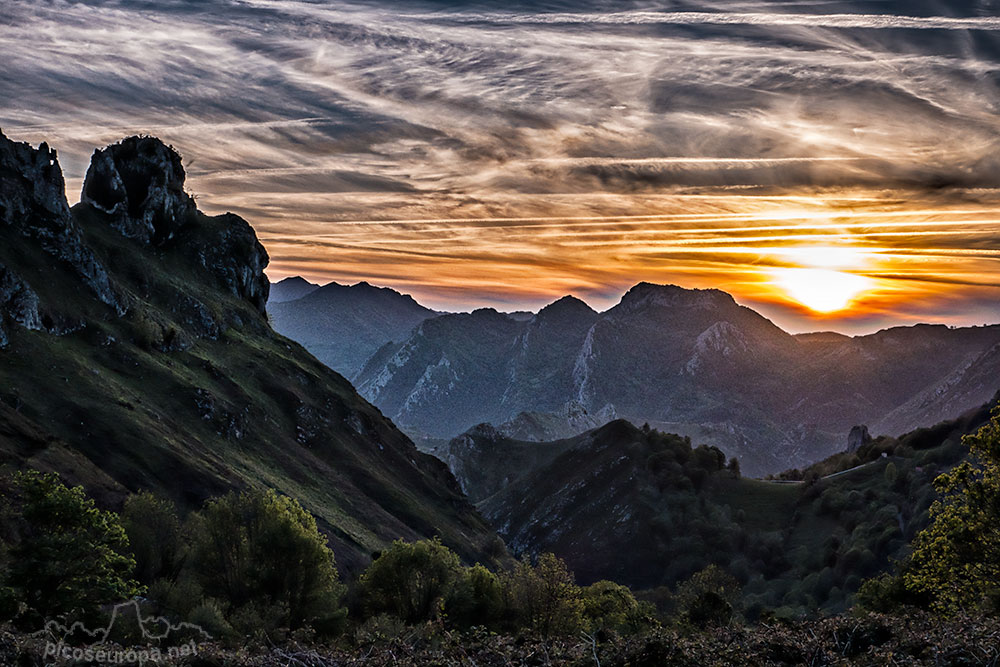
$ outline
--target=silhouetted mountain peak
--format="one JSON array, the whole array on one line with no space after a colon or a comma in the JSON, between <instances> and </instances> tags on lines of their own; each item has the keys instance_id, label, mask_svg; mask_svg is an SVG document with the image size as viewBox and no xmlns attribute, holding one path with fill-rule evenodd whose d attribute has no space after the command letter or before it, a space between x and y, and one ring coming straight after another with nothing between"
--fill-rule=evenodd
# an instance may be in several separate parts
<instances>
[{"instance_id":1,"label":"silhouetted mountain peak","mask_svg":"<svg viewBox=\"0 0 1000 667\"><path fill-rule=\"evenodd\" d=\"M496 442L503 439L504 435L493 425L489 423L481 423L472 427L467 433L467 435L486 440Z\"/></svg>"},{"instance_id":2,"label":"silhouetted mountain peak","mask_svg":"<svg viewBox=\"0 0 1000 667\"><path fill-rule=\"evenodd\" d=\"M211 217L199 213L193 198L184 191L185 174L180 155L156 137L134 136L94 152L81 195L81 205L91 207L105 216L108 223L125 237L143 244L172 250L185 261L192 261L210 273L226 291L251 303L259 313L264 314L270 284L263 272L270 259L247 221L232 213Z\"/></svg>"},{"instance_id":3,"label":"silhouetted mountain peak","mask_svg":"<svg viewBox=\"0 0 1000 667\"><path fill-rule=\"evenodd\" d=\"M322 362L349 378L353 378L364 366L366 361L390 342L405 340L421 322L439 314L421 305L411 296L386 287L378 287L364 281L350 286L332 282L316 288L297 298L281 298L273 300L268 307L272 323L276 330L306 345Z\"/></svg>"},{"instance_id":4,"label":"silhouetted mountain peak","mask_svg":"<svg viewBox=\"0 0 1000 667\"><path fill-rule=\"evenodd\" d=\"M381 287L372 285L365 280L351 285L347 285L331 282L312 291L303 297L312 305L339 303L348 304L355 308L373 307L377 306L381 308L394 307L424 312L428 315L435 314L433 311L421 305L410 295L402 293L388 287Z\"/></svg>"},{"instance_id":5,"label":"silhouetted mountain peak","mask_svg":"<svg viewBox=\"0 0 1000 667\"><path fill-rule=\"evenodd\" d=\"M271 284L268 301L269 304L273 304L296 300L304 297L320 288L320 285L312 283L299 276L292 276Z\"/></svg>"},{"instance_id":6,"label":"silhouetted mountain peak","mask_svg":"<svg viewBox=\"0 0 1000 667\"><path fill-rule=\"evenodd\" d=\"M556 318L560 319L568 317L596 317L598 313L587 304L578 298L571 295L567 295L546 306L539 311L536 317L537 320L542 320Z\"/></svg>"},{"instance_id":7,"label":"silhouetted mountain peak","mask_svg":"<svg viewBox=\"0 0 1000 667\"><path fill-rule=\"evenodd\" d=\"M665 285L641 282L630 289L622 298L616 309L632 312L652 307L665 308L688 308L711 309L735 305L735 301L732 296L725 292L715 289L690 289L671 284Z\"/></svg>"},{"instance_id":8,"label":"silhouetted mountain peak","mask_svg":"<svg viewBox=\"0 0 1000 667\"><path fill-rule=\"evenodd\" d=\"M793 337L800 342L807 343L816 343L841 344L850 341L851 337L837 332L827 331L821 331L817 332L812 332L797 334Z\"/></svg>"},{"instance_id":9,"label":"silhouetted mountain peak","mask_svg":"<svg viewBox=\"0 0 1000 667\"><path fill-rule=\"evenodd\" d=\"M510 319L507 315L498 311L494 308L490 307L484 307L473 310L468 314L474 318L487 320L504 319Z\"/></svg>"},{"instance_id":10,"label":"silhouetted mountain peak","mask_svg":"<svg viewBox=\"0 0 1000 667\"><path fill-rule=\"evenodd\" d=\"M319 289L319 285L310 282L301 276L292 276L271 284L271 290L267 297L268 304L283 303L287 301L293 301L309 295Z\"/></svg>"},{"instance_id":11,"label":"silhouetted mountain peak","mask_svg":"<svg viewBox=\"0 0 1000 667\"><path fill-rule=\"evenodd\" d=\"M379 297L384 297L394 299L411 306L418 307L425 310L430 310L419 304L411 295L402 293L390 287L378 286L373 285L366 281L361 281L348 288L356 293L369 294Z\"/></svg>"},{"instance_id":12,"label":"silhouetted mountain peak","mask_svg":"<svg viewBox=\"0 0 1000 667\"><path fill-rule=\"evenodd\" d=\"M28 221L37 222L40 218L57 219L62 226L69 224L69 209L65 196L65 184L56 151L43 142L35 150L29 144L10 140L0 131L0 186L0 221L8 225L21 226Z\"/></svg>"},{"instance_id":13,"label":"silhouetted mountain peak","mask_svg":"<svg viewBox=\"0 0 1000 667\"><path fill-rule=\"evenodd\" d=\"M13 142L0 132L0 229L11 230L0 251L0 347L6 346L5 320L31 330L45 330L51 333L62 333L82 326L78 309L70 307L53 308L44 294L56 278L56 273L66 269L73 275L73 283L84 287L89 296L110 307L119 316L125 313L129 300L111 278L107 268L85 241L81 227L71 214L65 195L63 175L55 151L43 143L36 149L25 143Z\"/></svg>"},{"instance_id":14,"label":"silhouetted mountain peak","mask_svg":"<svg viewBox=\"0 0 1000 667\"><path fill-rule=\"evenodd\" d=\"M292 277L288 277L274 284L277 285L283 285L289 287L320 287L306 280L300 276L294 276Z\"/></svg>"}]
</instances>

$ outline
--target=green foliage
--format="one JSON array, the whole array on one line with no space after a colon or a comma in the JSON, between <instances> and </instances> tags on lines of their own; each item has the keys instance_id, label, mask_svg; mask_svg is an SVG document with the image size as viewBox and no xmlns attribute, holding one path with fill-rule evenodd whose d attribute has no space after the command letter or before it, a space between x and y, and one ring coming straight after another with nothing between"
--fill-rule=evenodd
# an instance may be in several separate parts
<instances>
[{"instance_id":1,"label":"green foliage","mask_svg":"<svg viewBox=\"0 0 1000 667\"><path fill-rule=\"evenodd\" d=\"M902 575L906 589L914 594L928 597L931 608L945 613L966 612L975 610L997 612L996 601L1000 593L1000 460L1000 410L994 412L992 419L976 434L965 439L974 458L961 464L937 478L935 485L942 498L931 507L932 524L917 536L909 562L905 565Z\"/></svg>"},{"instance_id":2,"label":"green foliage","mask_svg":"<svg viewBox=\"0 0 1000 667\"><path fill-rule=\"evenodd\" d=\"M523 560L504 578L510 601L510 605L520 626L529 628L544 638L556 635L576 634L584 627L584 604L579 587L575 583L573 575L562 560L549 552L540 556L536 565L532 566L529 561Z\"/></svg>"},{"instance_id":3,"label":"green foliage","mask_svg":"<svg viewBox=\"0 0 1000 667\"><path fill-rule=\"evenodd\" d=\"M527 535L533 546L565 555L570 568L598 576L614 572L621 582L639 589L672 588L712 563L734 576L744 588L740 607L753 615L786 606L791 617L846 611L863 578L877 575L906 554L908 543L928 521L926 514L933 499L933 480L943 468L955 465L965 454L955 451L951 444L989 417L984 409L926 432L875 440L853 454L836 456L828 462L832 467L861 465L831 478L819 478L818 469L809 469L809 481L799 484L770 482L737 477L733 465L710 447L694 447L678 436L620 426L602 432L607 447L579 447L565 452L543 472L485 501L484 509L510 525L510 532ZM538 526L536 508L553 497L574 508L557 526ZM628 531L594 531L593 526L613 515L620 516ZM586 474L600 480L580 490L570 481ZM593 548L559 551L588 540Z\"/></svg>"},{"instance_id":4,"label":"green foliage","mask_svg":"<svg viewBox=\"0 0 1000 667\"><path fill-rule=\"evenodd\" d=\"M210 502L201 513L193 516L191 530L193 546L191 557L192 570L205 594L220 601L226 618L238 631L262 630L269 634L279 629L296 629L309 626L324 634L332 634L338 630L347 612L339 604L344 591L337 574L334 555L317 529L315 519L295 501L269 490L232 493Z\"/></svg>"},{"instance_id":5,"label":"green foliage","mask_svg":"<svg viewBox=\"0 0 1000 667\"><path fill-rule=\"evenodd\" d=\"M583 588L581 594L584 618L591 631L613 630L622 633L633 633L650 627L656 610L652 603L638 601L629 588L611 581L602 580Z\"/></svg>"},{"instance_id":6,"label":"green foliage","mask_svg":"<svg viewBox=\"0 0 1000 667\"><path fill-rule=\"evenodd\" d=\"M148 492L142 492L129 497L126 501L120 519L128 537L131 552L136 562L135 569L136 578L145 586L149 586L161 578L176 579L183 560L182 555L183 549L181 523L175 507L170 501L159 498Z\"/></svg>"},{"instance_id":7,"label":"green foliage","mask_svg":"<svg viewBox=\"0 0 1000 667\"><path fill-rule=\"evenodd\" d=\"M373 562L361 577L360 582L364 602L368 611L374 614L383 613L393 615L410 624L436 618L461 577L461 565L458 557L436 538L412 543L397 540Z\"/></svg>"},{"instance_id":8,"label":"green foliage","mask_svg":"<svg viewBox=\"0 0 1000 667\"><path fill-rule=\"evenodd\" d=\"M28 471L15 474L4 514L5 568L4 585L7 611L12 612L15 600L24 623L35 623L42 619L82 612L94 612L102 605L127 599L139 592L138 584L130 577L136 562L127 555L128 540L116 514L97 509L81 487L67 488L55 475Z\"/></svg>"},{"instance_id":9,"label":"green foliage","mask_svg":"<svg viewBox=\"0 0 1000 667\"><path fill-rule=\"evenodd\" d=\"M892 485L896 483L899 477L899 471L894 463L890 462L887 465L884 472L884 477L887 484Z\"/></svg>"},{"instance_id":10,"label":"green foliage","mask_svg":"<svg viewBox=\"0 0 1000 667\"><path fill-rule=\"evenodd\" d=\"M731 576L713 564L696 573L678 587L677 594L678 611L684 620L696 627L721 626L730 623L734 613L734 605L740 593L739 583Z\"/></svg>"},{"instance_id":11,"label":"green foliage","mask_svg":"<svg viewBox=\"0 0 1000 667\"><path fill-rule=\"evenodd\" d=\"M855 597L855 603L859 609L884 613L889 613L897 611L905 605L925 606L927 600L909 591L906 587L902 576L882 572L879 576L866 580L862 584Z\"/></svg>"},{"instance_id":12,"label":"green foliage","mask_svg":"<svg viewBox=\"0 0 1000 667\"><path fill-rule=\"evenodd\" d=\"M447 602L446 608L449 619L460 627L466 628L477 625L495 627L502 621L505 612L504 593L500 579L497 575L481 565L477 564L473 567L464 569L459 580Z\"/></svg>"}]
</instances>

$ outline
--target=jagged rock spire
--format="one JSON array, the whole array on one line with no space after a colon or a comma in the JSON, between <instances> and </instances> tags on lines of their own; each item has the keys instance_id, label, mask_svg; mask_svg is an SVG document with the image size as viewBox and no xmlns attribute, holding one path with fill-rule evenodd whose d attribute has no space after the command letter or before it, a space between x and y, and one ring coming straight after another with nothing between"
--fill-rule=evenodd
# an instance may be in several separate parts
<instances>
[{"instance_id":1,"label":"jagged rock spire","mask_svg":"<svg viewBox=\"0 0 1000 667\"><path fill-rule=\"evenodd\" d=\"M170 240L196 210L195 202L184 190L185 174L179 154L155 137L133 136L113 145L95 151L84 182L81 201L113 216L114 226L124 235L147 244L154 243L159 244Z\"/></svg>"}]
</instances>

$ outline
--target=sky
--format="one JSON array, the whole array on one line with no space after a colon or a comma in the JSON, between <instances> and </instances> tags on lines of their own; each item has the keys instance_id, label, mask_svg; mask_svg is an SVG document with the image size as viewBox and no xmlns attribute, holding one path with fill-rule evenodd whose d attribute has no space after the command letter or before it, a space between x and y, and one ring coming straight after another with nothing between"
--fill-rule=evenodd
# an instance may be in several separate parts
<instances>
[{"instance_id":1,"label":"sky","mask_svg":"<svg viewBox=\"0 0 1000 667\"><path fill-rule=\"evenodd\" d=\"M207 213L237 212L253 225L271 257L270 278L300 275L317 282L367 282L394 287L437 309L534 309L571 293L604 310L638 281L721 288L791 331L834 330L857 334L916 321L971 325L1000 322L1000 9L998 0L820 2L528 2L265 0L0 0L0 128L15 141L47 142L59 150L71 201L76 201L92 150L134 133L156 134L184 156L190 190Z\"/></svg>"}]
</instances>

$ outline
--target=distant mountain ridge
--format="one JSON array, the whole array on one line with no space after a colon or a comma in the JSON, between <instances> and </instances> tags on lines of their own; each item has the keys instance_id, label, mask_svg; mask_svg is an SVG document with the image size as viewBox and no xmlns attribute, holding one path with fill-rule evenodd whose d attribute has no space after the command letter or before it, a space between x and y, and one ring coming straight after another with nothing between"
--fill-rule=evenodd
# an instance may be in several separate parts
<instances>
[{"instance_id":1,"label":"distant mountain ridge","mask_svg":"<svg viewBox=\"0 0 1000 667\"><path fill-rule=\"evenodd\" d=\"M105 506L119 506L126 494L145 489L172 499L185 510L199 507L206 499L231 490L268 487L298 499L328 535L341 569L355 572L391 540L439 537L468 560L488 562L495 535L464 497L444 463L417 451L412 442L343 378L267 325L265 307L270 287L264 273L269 258L249 224L236 215L204 216L185 189L181 156L155 138L134 136L95 153L79 204L70 209L56 153L43 143L38 149L0 136L0 466L58 472L68 483L81 484Z\"/></svg>"},{"instance_id":2,"label":"distant mountain ridge","mask_svg":"<svg viewBox=\"0 0 1000 667\"><path fill-rule=\"evenodd\" d=\"M268 300L268 305L296 300L305 296L320 288L322 286L310 282L299 276L294 276L283 279L276 283L270 283L270 290Z\"/></svg>"},{"instance_id":3,"label":"distant mountain ridge","mask_svg":"<svg viewBox=\"0 0 1000 667\"><path fill-rule=\"evenodd\" d=\"M561 410L554 412L522 412L511 419L496 426L497 430L505 436L518 440L540 442L569 438L601 426L618 418L614 408L610 405L595 413L590 413L580 404L575 401L570 401Z\"/></svg>"},{"instance_id":4,"label":"distant mountain ridge","mask_svg":"<svg viewBox=\"0 0 1000 667\"><path fill-rule=\"evenodd\" d=\"M577 299L564 298L545 308L527 322L515 322L491 310L426 320L411 337L391 352L370 361L355 380L360 391L400 423L439 436L466 430L472 422L504 423L522 412L558 413L571 400L591 413L612 412L638 423L653 420L699 424L735 421L756 441L781 442L780 430L762 419L737 421L727 413L733 389L764 373L772 358L787 359L798 345L793 338L756 313L735 303L731 296L717 290L688 290L641 283L627 293L618 306L599 314ZM733 437L724 444L744 457L758 455L749 465L762 470L781 466L782 451L750 451Z\"/></svg>"},{"instance_id":5,"label":"distant mountain ridge","mask_svg":"<svg viewBox=\"0 0 1000 667\"><path fill-rule=\"evenodd\" d=\"M567 436L561 415L571 403L591 415L616 416L714 444L739 457L747 474L760 475L810 463L842 449L852 426L866 423L874 433L896 433L949 417L989 400L1000 384L1000 326L954 329L936 325L897 327L866 336L850 337L830 332L790 335L725 292L640 283L628 291L616 306L600 314L575 297L562 297L526 320L490 310L427 316L404 337L382 344L352 378L361 393L406 430L446 440L481 423L503 425L521 419L525 430L511 434L528 441L533 427L545 441ZM327 345L343 339L334 333L324 339Z\"/></svg>"},{"instance_id":6,"label":"distant mountain ridge","mask_svg":"<svg viewBox=\"0 0 1000 667\"><path fill-rule=\"evenodd\" d=\"M290 283L294 277L277 284L289 286L284 294L303 293L299 298L268 302L268 312L275 330L301 343L321 361L349 379L353 379L372 356L384 345L404 340L418 324L438 313L417 303L412 297L388 288L375 287L366 282L348 286L333 282L311 289L304 286L310 284L303 280Z\"/></svg>"}]
</instances>

